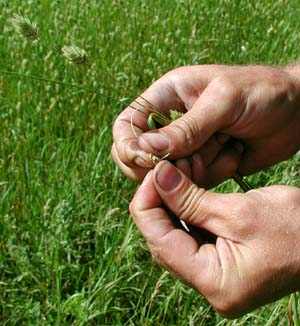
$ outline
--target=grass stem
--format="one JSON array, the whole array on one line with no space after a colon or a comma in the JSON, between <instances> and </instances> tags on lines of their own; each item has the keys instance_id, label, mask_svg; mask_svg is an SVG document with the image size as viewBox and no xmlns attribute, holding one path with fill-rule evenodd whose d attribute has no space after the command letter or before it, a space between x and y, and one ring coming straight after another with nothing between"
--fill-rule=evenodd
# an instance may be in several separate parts
<instances>
[{"instance_id":1,"label":"grass stem","mask_svg":"<svg viewBox=\"0 0 300 326\"><path fill-rule=\"evenodd\" d=\"M76 84L68 83L56 80L43 77L34 75L26 74L10 71L4 70L0 70L0 72L6 74L11 75L16 77L20 77L32 79L41 81L46 82L48 82L61 85L64 86L71 87L87 91L89 92L98 93L97 90L84 86Z\"/></svg>"}]
</instances>

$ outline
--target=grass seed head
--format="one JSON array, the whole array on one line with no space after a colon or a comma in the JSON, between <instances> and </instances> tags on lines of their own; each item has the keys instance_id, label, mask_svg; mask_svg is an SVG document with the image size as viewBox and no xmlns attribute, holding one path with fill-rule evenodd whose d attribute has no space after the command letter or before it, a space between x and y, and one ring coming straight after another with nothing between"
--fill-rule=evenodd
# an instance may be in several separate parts
<instances>
[{"instance_id":1,"label":"grass seed head","mask_svg":"<svg viewBox=\"0 0 300 326\"><path fill-rule=\"evenodd\" d=\"M173 122L174 121L183 116L183 113L175 110L170 110L170 118Z\"/></svg>"},{"instance_id":2,"label":"grass seed head","mask_svg":"<svg viewBox=\"0 0 300 326\"><path fill-rule=\"evenodd\" d=\"M31 22L28 18L15 14L13 18L11 20L12 25L13 25L17 32L28 40L34 41L38 39L39 38L38 29L36 24Z\"/></svg>"},{"instance_id":3,"label":"grass seed head","mask_svg":"<svg viewBox=\"0 0 300 326\"><path fill-rule=\"evenodd\" d=\"M75 65L84 65L88 63L88 56L86 51L76 46L64 46L62 49L63 55L69 62Z\"/></svg>"}]
</instances>

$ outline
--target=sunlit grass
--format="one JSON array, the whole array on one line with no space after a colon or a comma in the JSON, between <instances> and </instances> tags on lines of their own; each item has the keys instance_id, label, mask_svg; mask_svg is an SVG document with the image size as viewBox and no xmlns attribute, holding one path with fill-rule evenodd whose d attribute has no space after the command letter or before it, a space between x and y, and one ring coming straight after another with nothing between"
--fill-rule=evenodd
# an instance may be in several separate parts
<instances>
[{"instance_id":1,"label":"sunlit grass","mask_svg":"<svg viewBox=\"0 0 300 326\"><path fill-rule=\"evenodd\" d=\"M287 298L262 308L236 321L228 321L217 315L199 295L173 278L154 264L143 241L128 215L128 205L136 186L122 175L110 159L111 127L117 114L144 89L165 72L180 65L211 63L240 64L257 63L284 64L298 59L300 38L298 1L162 1L149 1L94 0L90 1L44 1L38 2L0 1L0 122L0 320L3 325L252 325L287 325ZM250 178L252 185L256 187L278 183L299 185L299 159L295 158ZM37 24L39 39L33 43L19 35L11 23L14 14L21 14ZM62 46L74 44L88 53L89 65L73 66L62 55ZM218 189L224 191L239 191L235 184L229 180ZM6 73L8 72L41 77L43 81Z\"/></svg>"}]
</instances>

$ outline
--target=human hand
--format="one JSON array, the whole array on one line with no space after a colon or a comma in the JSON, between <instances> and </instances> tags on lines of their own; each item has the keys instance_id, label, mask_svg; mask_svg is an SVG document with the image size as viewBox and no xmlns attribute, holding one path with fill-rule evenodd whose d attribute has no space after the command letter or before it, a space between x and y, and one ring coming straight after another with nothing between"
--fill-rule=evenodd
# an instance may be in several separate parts
<instances>
[{"instance_id":1,"label":"human hand","mask_svg":"<svg viewBox=\"0 0 300 326\"><path fill-rule=\"evenodd\" d=\"M212 193L199 188L169 162L162 161L147 176L138 190L130 206L131 213L137 226L145 238L155 260L183 281L204 295L213 307L222 315L228 318L235 318L259 306L277 299L300 288L300 190L294 187L276 186L249 191L245 194L222 194ZM217 236L216 244L200 244L195 239L184 231L174 227L164 206L168 207L171 211L188 225L211 232Z\"/></svg>"},{"instance_id":2,"label":"human hand","mask_svg":"<svg viewBox=\"0 0 300 326\"><path fill-rule=\"evenodd\" d=\"M228 66L208 65L206 66L192 66L179 68L167 73L141 95L148 100L162 113L167 114L171 108L186 112L184 116L167 126L155 131L148 131L145 115L137 112L133 115L134 133L132 129L131 121L134 110L128 106L118 117L113 128L114 140L112 155L115 161L126 174L137 181L142 181L145 175L152 166L146 152L162 157L170 152L168 159L175 160L175 165L197 184L209 188L232 176L236 170L243 174L250 174L290 157L299 149L299 99L300 82L294 77L293 69L283 69L259 66Z\"/></svg>"}]
</instances>

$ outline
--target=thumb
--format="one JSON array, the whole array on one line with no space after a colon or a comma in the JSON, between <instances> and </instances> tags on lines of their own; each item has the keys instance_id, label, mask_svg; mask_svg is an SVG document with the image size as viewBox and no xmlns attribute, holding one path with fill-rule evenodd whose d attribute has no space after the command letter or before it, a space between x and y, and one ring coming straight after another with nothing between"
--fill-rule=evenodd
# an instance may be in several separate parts
<instances>
[{"instance_id":1,"label":"thumb","mask_svg":"<svg viewBox=\"0 0 300 326\"><path fill-rule=\"evenodd\" d=\"M199 188L178 169L168 161L162 161L154 168L154 184L162 200L169 209L181 220L190 225L204 229L218 236L228 236L228 222L224 216L226 201L225 195L209 192L202 188Z\"/></svg>"},{"instance_id":2,"label":"thumb","mask_svg":"<svg viewBox=\"0 0 300 326\"><path fill-rule=\"evenodd\" d=\"M180 118L174 121L169 125L154 131L150 131L142 134L138 139L138 143L141 149L147 152L153 153L159 157L170 154L170 158L174 159L187 156L191 154L197 150L215 133L234 123L240 114L241 102L241 98L239 90L231 82L226 79L216 78L210 83L193 105L191 109Z\"/></svg>"}]
</instances>

